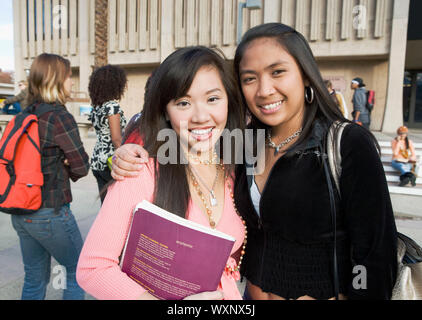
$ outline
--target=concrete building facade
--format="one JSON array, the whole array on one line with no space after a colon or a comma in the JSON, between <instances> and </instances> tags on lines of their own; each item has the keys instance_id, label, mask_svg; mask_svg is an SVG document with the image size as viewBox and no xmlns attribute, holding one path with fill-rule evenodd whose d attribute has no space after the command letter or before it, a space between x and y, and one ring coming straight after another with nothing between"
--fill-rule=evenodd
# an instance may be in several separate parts
<instances>
[{"instance_id":1,"label":"concrete building facade","mask_svg":"<svg viewBox=\"0 0 422 320\"><path fill-rule=\"evenodd\" d=\"M331 79L336 89L342 92L350 112L352 93L350 82L356 76L362 77L368 88L376 91L376 105L372 115L371 129L393 133L403 122L403 79L405 75L406 47L409 51L407 36L410 0L263 0L259 1L221 0L109 0L108 51L108 62L125 68L128 75L128 90L122 101L122 106L128 118L142 109L145 82L154 67L177 48L194 45L201 45L220 48L229 59L233 58L239 34L256 25L268 22L282 22L295 28L302 33L309 42L324 78ZM95 0L14 0L15 71L17 80L24 78L34 58L43 51L62 55L71 61L75 83L75 91L80 92L75 101L68 106L79 121L84 121L79 115L79 104L89 104L87 93L89 78L94 63L95 47Z\"/></svg>"}]
</instances>

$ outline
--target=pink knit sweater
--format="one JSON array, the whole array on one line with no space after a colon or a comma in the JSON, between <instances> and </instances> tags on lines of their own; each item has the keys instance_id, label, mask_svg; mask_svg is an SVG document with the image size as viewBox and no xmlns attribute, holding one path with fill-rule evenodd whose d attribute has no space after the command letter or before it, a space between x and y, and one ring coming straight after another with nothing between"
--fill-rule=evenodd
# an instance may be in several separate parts
<instances>
[{"instance_id":1,"label":"pink knit sweater","mask_svg":"<svg viewBox=\"0 0 422 320\"><path fill-rule=\"evenodd\" d=\"M154 179L153 162L151 158L149 163L145 165L140 174L134 178L127 178L123 181L115 182L108 190L107 195L99 213L89 232L84 244L79 260L77 270L77 281L82 288L97 299L138 299L146 290L127 276L119 267L119 258L122 252L129 230L132 212L136 205L143 200L153 201ZM245 236L242 221L235 212L227 183L225 189L225 195L224 212L218 224L217 229L234 237L236 241L232 250L232 254L241 247ZM227 272L224 272L218 289L223 291L224 298L228 300L242 299L235 282L238 278ZM190 200L186 218L209 227L208 217ZM231 256L228 261L229 266L237 265L235 261Z\"/></svg>"}]
</instances>

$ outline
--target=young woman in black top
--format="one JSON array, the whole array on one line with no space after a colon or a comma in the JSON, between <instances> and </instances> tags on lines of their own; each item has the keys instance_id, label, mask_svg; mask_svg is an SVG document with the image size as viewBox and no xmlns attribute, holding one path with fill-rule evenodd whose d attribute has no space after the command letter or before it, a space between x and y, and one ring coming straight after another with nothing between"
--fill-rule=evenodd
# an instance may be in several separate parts
<instances>
[{"instance_id":1,"label":"young woman in black top","mask_svg":"<svg viewBox=\"0 0 422 320\"><path fill-rule=\"evenodd\" d=\"M236 51L234 66L245 104L251 116L250 129L264 129L267 136L265 151L265 169L248 179L245 164L238 166L236 172L235 199L237 207L247 222L248 230L248 241L241 272L248 279L246 297L253 299L333 299L336 295L335 284L338 285L339 299L390 299L396 276L397 233L387 185L376 140L368 130L346 120L342 115L328 94L309 45L301 34L286 25L275 23L256 26L245 33ZM342 158L339 191L335 188L334 178L327 173L326 147L329 128L334 125L334 142L338 138L340 123L346 123L341 136L341 142L334 149L340 148ZM141 150L133 145L121 148L114 166L114 176L129 175L125 170L133 170L140 161L129 156ZM331 208L335 204L336 210L336 264L333 255L334 232ZM335 266L338 274L337 281L333 276ZM329 184L334 198L331 202Z\"/></svg>"}]
</instances>

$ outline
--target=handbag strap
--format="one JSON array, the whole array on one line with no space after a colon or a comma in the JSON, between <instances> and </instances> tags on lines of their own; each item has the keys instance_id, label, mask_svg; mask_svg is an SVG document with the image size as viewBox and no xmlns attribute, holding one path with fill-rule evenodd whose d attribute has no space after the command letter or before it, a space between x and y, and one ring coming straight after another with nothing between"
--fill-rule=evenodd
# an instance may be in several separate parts
<instances>
[{"instance_id":1,"label":"handbag strap","mask_svg":"<svg viewBox=\"0 0 422 320\"><path fill-rule=\"evenodd\" d=\"M341 196L340 189L339 178L341 174L341 164L340 143L343 130L347 123L341 123L337 121L332 124L327 135L327 155L323 154L323 164L329 192L331 215L333 230L333 267L334 289L335 298L338 300L339 296L339 281L338 274L337 251L336 253L337 244L336 212L337 214L334 192L329 170L328 169L326 158L328 158L329 166L331 170L331 175L333 178L339 195ZM334 133L337 129L337 140L334 142Z\"/></svg>"},{"instance_id":2,"label":"handbag strap","mask_svg":"<svg viewBox=\"0 0 422 320\"><path fill-rule=\"evenodd\" d=\"M328 133L327 140L327 150L328 158L332 176L335 182L337 190L341 198L339 178L341 175L342 170L341 163L341 157L340 146L342 134L345 126L349 124L345 122L341 123L337 121L331 125ZM337 139L338 140L334 141L334 134L337 127Z\"/></svg>"}]
</instances>

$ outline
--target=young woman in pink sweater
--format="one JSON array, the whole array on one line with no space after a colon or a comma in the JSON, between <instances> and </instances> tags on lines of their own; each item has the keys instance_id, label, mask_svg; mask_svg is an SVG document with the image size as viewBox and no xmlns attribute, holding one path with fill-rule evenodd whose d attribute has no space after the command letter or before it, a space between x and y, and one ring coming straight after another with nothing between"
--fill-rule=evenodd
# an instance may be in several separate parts
<instances>
[{"instance_id":1,"label":"young woman in pink sweater","mask_svg":"<svg viewBox=\"0 0 422 320\"><path fill-rule=\"evenodd\" d=\"M205 292L187 297L187 299L242 299L235 282L239 279L238 267L243 253L246 232L244 223L238 214L233 201L233 165L222 164L223 150L216 150L216 146L224 129L232 130L243 127L245 118L240 107L240 96L231 72L225 60L213 50L203 47L191 47L178 50L172 54L159 66L149 84L139 128L139 133L150 156L149 161L138 176L115 182L110 186L101 209L87 237L78 263L77 280L82 288L97 299L156 299L149 292L120 270L119 261L129 230L133 208L143 200L147 200L175 214L233 236L236 240L219 286L216 292ZM162 141L163 134L170 138L166 141ZM170 151L169 157L163 150Z\"/></svg>"}]
</instances>

